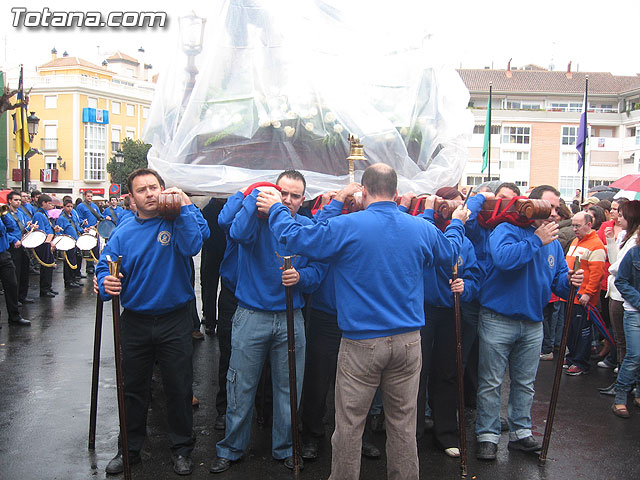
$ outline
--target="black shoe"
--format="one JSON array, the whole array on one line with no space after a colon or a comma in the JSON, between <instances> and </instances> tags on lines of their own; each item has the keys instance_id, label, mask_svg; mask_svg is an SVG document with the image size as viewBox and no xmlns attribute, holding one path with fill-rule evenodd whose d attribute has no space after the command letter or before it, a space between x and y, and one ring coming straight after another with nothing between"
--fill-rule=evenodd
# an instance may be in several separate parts
<instances>
[{"instance_id":1,"label":"black shoe","mask_svg":"<svg viewBox=\"0 0 640 480\"><path fill-rule=\"evenodd\" d=\"M491 442L486 441L484 442L479 442L477 446L477 450L476 455L477 459L482 460L495 460L496 458L498 445Z\"/></svg>"},{"instance_id":2,"label":"black shoe","mask_svg":"<svg viewBox=\"0 0 640 480\"><path fill-rule=\"evenodd\" d=\"M23 304L33 304L34 302L35 301L31 298L27 297L19 301Z\"/></svg>"},{"instance_id":3,"label":"black shoe","mask_svg":"<svg viewBox=\"0 0 640 480\"><path fill-rule=\"evenodd\" d=\"M500 417L500 422L501 432L505 432L509 431L509 427L508 423L506 419L502 417Z\"/></svg>"},{"instance_id":4,"label":"black shoe","mask_svg":"<svg viewBox=\"0 0 640 480\"><path fill-rule=\"evenodd\" d=\"M318 443L313 440L303 444L300 455L304 460L309 460L316 459L318 455Z\"/></svg>"},{"instance_id":5,"label":"black shoe","mask_svg":"<svg viewBox=\"0 0 640 480\"><path fill-rule=\"evenodd\" d=\"M600 390L599 393L603 395L611 396L615 396L616 394L616 392L615 383L609 388L604 390Z\"/></svg>"},{"instance_id":6,"label":"black shoe","mask_svg":"<svg viewBox=\"0 0 640 480\"><path fill-rule=\"evenodd\" d=\"M118 474L123 472L124 470L123 458L122 453L119 452L108 464L105 470L107 474ZM129 464L133 465L137 464L141 462L141 456L137 453L129 452Z\"/></svg>"},{"instance_id":7,"label":"black shoe","mask_svg":"<svg viewBox=\"0 0 640 480\"><path fill-rule=\"evenodd\" d=\"M74 284L79 287L83 287L84 285L83 283L78 280L74 280L70 282L73 284Z\"/></svg>"},{"instance_id":8,"label":"black shoe","mask_svg":"<svg viewBox=\"0 0 640 480\"><path fill-rule=\"evenodd\" d=\"M208 335L215 335L215 327L205 327L205 333Z\"/></svg>"},{"instance_id":9,"label":"black shoe","mask_svg":"<svg viewBox=\"0 0 640 480\"><path fill-rule=\"evenodd\" d=\"M80 288L80 286L72 282L68 282L70 283L65 284L65 289L71 289Z\"/></svg>"},{"instance_id":10,"label":"black shoe","mask_svg":"<svg viewBox=\"0 0 640 480\"><path fill-rule=\"evenodd\" d=\"M597 389L601 392L602 392L611 390L613 387L614 389L617 382L618 381L615 381L609 385L605 387L601 387Z\"/></svg>"},{"instance_id":11,"label":"black shoe","mask_svg":"<svg viewBox=\"0 0 640 480\"><path fill-rule=\"evenodd\" d=\"M192 459L188 456L179 455L175 456L175 454L172 458L174 472L179 475L190 475L193 471L193 464Z\"/></svg>"},{"instance_id":12,"label":"black shoe","mask_svg":"<svg viewBox=\"0 0 640 480\"><path fill-rule=\"evenodd\" d=\"M26 326L30 326L31 324L32 323L28 320L21 317L17 317L19 318L16 320L11 320L10 319L9 324L13 325Z\"/></svg>"},{"instance_id":13,"label":"black shoe","mask_svg":"<svg viewBox=\"0 0 640 480\"><path fill-rule=\"evenodd\" d=\"M217 457L210 467L209 471L212 473L221 473L229 469L231 465L232 461L228 459L220 457Z\"/></svg>"},{"instance_id":14,"label":"black shoe","mask_svg":"<svg viewBox=\"0 0 640 480\"><path fill-rule=\"evenodd\" d=\"M79 278L87 278L87 275L82 273L81 273L76 277Z\"/></svg>"},{"instance_id":15,"label":"black shoe","mask_svg":"<svg viewBox=\"0 0 640 480\"><path fill-rule=\"evenodd\" d=\"M52 298L56 296L55 294L49 291L50 292L42 292L40 293L40 297L45 297Z\"/></svg>"},{"instance_id":16,"label":"black shoe","mask_svg":"<svg viewBox=\"0 0 640 480\"><path fill-rule=\"evenodd\" d=\"M380 457L381 453L379 449L374 445L371 443L363 441L362 446L362 456L366 457L367 458L376 459Z\"/></svg>"},{"instance_id":17,"label":"black shoe","mask_svg":"<svg viewBox=\"0 0 640 480\"><path fill-rule=\"evenodd\" d=\"M533 436L529 436L516 441L509 441L508 448L512 450L520 450L526 452L535 452L541 450L541 446L539 442L535 440Z\"/></svg>"},{"instance_id":18,"label":"black shoe","mask_svg":"<svg viewBox=\"0 0 640 480\"><path fill-rule=\"evenodd\" d=\"M222 414L217 417L214 424L214 429L217 430L225 430L226 428L226 414Z\"/></svg>"},{"instance_id":19,"label":"black shoe","mask_svg":"<svg viewBox=\"0 0 640 480\"><path fill-rule=\"evenodd\" d=\"M59 293L59 292L52 289L50 289L49 292L55 295L58 295Z\"/></svg>"},{"instance_id":20,"label":"black shoe","mask_svg":"<svg viewBox=\"0 0 640 480\"><path fill-rule=\"evenodd\" d=\"M283 462L284 466L289 469L292 470L294 469L294 458L295 457L292 456L285 458ZM302 458L299 458L299 464L298 462L299 470L303 470L304 468L304 463Z\"/></svg>"}]
</instances>

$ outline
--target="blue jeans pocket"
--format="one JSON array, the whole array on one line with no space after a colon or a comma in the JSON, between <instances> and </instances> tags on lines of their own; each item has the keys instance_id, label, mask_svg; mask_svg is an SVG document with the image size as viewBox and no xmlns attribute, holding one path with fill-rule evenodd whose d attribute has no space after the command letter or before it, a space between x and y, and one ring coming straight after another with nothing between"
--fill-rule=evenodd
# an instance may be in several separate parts
<instances>
[{"instance_id":1,"label":"blue jeans pocket","mask_svg":"<svg viewBox=\"0 0 640 480\"><path fill-rule=\"evenodd\" d=\"M236 370L229 368L226 375L227 383L227 402L230 403L232 408L235 409L237 408L236 390L237 378L237 374Z\"/></svg>"},{"instance_id":2,"label":"blue jeans pocket","mask_svg":"<svg viewBox=\"0 0 640 480\"><path fill-rule=\"evenodd\" d=\"M360 377L367 376L370 374L374 356L375 346L344 338L339 353L339 365L347 372Z\"/></svg>"}]
</instances>

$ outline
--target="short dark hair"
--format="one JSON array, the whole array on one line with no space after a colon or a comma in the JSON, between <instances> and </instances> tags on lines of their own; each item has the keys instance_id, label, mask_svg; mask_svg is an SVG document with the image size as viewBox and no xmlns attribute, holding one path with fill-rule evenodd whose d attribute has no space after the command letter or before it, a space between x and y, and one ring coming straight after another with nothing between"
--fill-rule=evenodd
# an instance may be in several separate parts
<instances>
[{"instance_id":1,"label":"short dark hair","mask_svg":"<svg viewBox=\"0 0 640 480\"><path fill-rule=\"evenodd\" d=\"M532 199L541 199L544 192L549 191L553 193L560 198L561 194L554 186L548 185L541 185L534 188L530 193L529 198Z\"/></svg>"},{"instance_id":2,"label":"short dark hair","mask_svg":"<svg viewBox=\"0 0 640 480\"><path fill-rule=\"evenodd\" d=\"M63 206L65 206L69 204L74 205L73 201L70 197L68 198L64 197L66 198L63 201Z\"/></svg>"},{"instance_id":3,"label":"short dark hair","mask_svg":"<svg viewBox=\"0 0 640 480\"><path fill-rule=\"evenodd\" d=\"M509 182L502 182L495 191L497 195L502 188L507 188L514 192L517 196L521 196L521 192L519 188L515 183Z\"/></svg>"},{"instance_id":4,"label":"short dark hair","mask_svg":"<svg viewBox=\"0 0 640 480\"><path fill-rule=\"evenodd\" d=\"M36 189L34 189L30 194L32 199L37 197L43 193Z\"/></svg>"},{"instance_id":5,"label":"short dark hair","mask_svg":"<svg viewBox=\"0 0 640 480\"><path fill-rule=\"evenodd\" d=\"M43 203L47 202L52 201L52 197L46 194L40 194L38 198L37 203L38 206L42 206Z\"/></svg>"},{"instance_id":6,"label":"short dark hair","mask_svg":"<svg viewBox=\"0 0 640 480\"><path fill-rule=\"evenodd\" d=\"M148 168L138 168L130 173L127 179L127 184L129 192L132 192L132 183L135 178L139 176L148 175L154 175L157 179L162 189L166 188L165 187L165 182L156 170Z\"/></svg>"},{"instance_id":7,"label":"short dark hair","mask_svg":"<svg viewBox=\"0 0 640 480\"><path fill-rule=\"evenodd\" d=\"M595 205L599 206L605 210L609 212L610 212L611 208L611 201L610 201L606 199L602 199Z\"/></svg>"},{"instance_id":8,"label":"short dark hair","mask_svg":"<svg viewBox=\"0 0 640 480\"><path fill-rule=\"evenodd\" d=\"M394 197L397 189L397 175L395 170L391 167L385 164L375 164L366 168L361 179L361 183L371 195L383 197Z\"/></svg>"},{"instance_id":9,"label":"short dark hair","mask_svg":"<svg viewBox=\"0 0 640 480\"><path fill-rule=\"evenodd\" d=\"M595 230L599 230L600 226L606 221L606 216L603 208L597 205L591 205L588 209L589 215L593 217L593 223L592 228Z\"/></svg>"},{"instance_id":10,"label":"short dark hair","mask_svg":"<svg viewBox=\"0 0 640 480\"><path fill-rule=\"evenodd\" d=\"M131 203L130 196L128 195L126 196L125 196L123 201L123 205L125 209L129 209L131 205Z\"/></svg>"},{"instance_id":11,"label":"short dark hair","mask_svg":"<svg viewBox=\"0 0 640 480\"><path fill-rule=\"evenodd\" d=\"M277 178L276 183L277 185L281 178L286 177L294 180L298 180L302 182L303 184L303 194L305 190L306 192L306 181L304 175L298 171L293 169L292 169L281 172Z\"/></svg>"},{"instance_id":12,"label":"short dark hair","mask_svg":"<svg viewBox=\"0 0 640 480\"><path fill-rule=\"evenodd\" d=\"M118 197L117 195L110 195L109 198L109 200L114 199L116 199L117 201Z\"/></svg>"},{"instance_id":13,"label":"short dark hair","mask_svg":"<svg viewBox=\"0 0 640 480\"><path fill-rule=\"evenodd\" d=\"M87 190L86 190L83 192L82 193L85 198L87 194L87 193L91 193L93 196L93 191L89 189Z\"/></svg>"},{"instance_id":14,"label":"short dark hair","mask_svg":"<svg viewBox=\"0 0 640 480\"><path fill-rule=\"evenodd\" d=\"M73 203L72 197L70 195L66 195L62 197L63 205L66 201L67 200L71 200Z\"/></svg>"},{"instance_id":15,"label":"short dark hair","mask_svg":"<svg viewBox=\"0 0 640 480\"><path fill-rule=\"evenodd\" d=\"M7 195L7 199L8 203L10 201L16 196L20 197L21 196L20 193L17 192L12 190Z\"/></svg>"}]
</instances>

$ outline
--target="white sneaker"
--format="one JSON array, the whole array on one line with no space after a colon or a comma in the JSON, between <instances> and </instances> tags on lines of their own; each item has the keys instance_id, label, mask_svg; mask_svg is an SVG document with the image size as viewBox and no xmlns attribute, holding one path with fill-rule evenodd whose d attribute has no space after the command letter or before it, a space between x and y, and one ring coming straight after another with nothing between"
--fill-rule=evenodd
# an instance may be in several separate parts
<instances>
[{"instance_id":1,"label":"white sneaker","mask_svg":"<svg viewBox=\"0 0 640 480\"><path fill-rule=\"evenodd\" d=\"M456 458L460 457L460 452L459 448L455 447L451 447L453 448L448 448L444 450L445 454L449 456L450 457Z\"/></svg>"},{"instance_id":2,"label":"white sneaker","mask_svg":"<svg viewBox=\"0 0 640 480\"><path fill-rule=\"evenodd\" d=\"M554 358L553 352L549 352L551 353L541 353L540 356L540 360L543 361L552 361Z\"/></svg>"},{"instance_id":3,"label":"white sneaker","mask_svg":"<svg viewBox=\"0 0 640 480\"><path fill-rule=\"evenodd\" d=\"M613 371L614 374L618 374L619 368L620 367L616 367Z\"/></svg>"}]
</instances>

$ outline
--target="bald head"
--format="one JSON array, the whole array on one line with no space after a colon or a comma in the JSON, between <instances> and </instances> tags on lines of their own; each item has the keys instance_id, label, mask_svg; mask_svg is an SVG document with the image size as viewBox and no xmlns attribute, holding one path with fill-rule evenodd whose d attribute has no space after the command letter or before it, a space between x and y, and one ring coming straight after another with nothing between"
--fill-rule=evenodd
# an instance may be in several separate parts
<instances>
[{"instance_id":1,"label":"bald head","mask_svg":"<svg viewBox=\"0 0 640 480\"><path fill-rule=\"evenodd\" d=\"M572 226L574 233L578 239L582 239L592 231L593 217L589 213L585 212L577 212L572 218Z\"/></svg>"},{"instance_id":2,"label":"bald head","mask_svg":"<svg viewBox=\"0 0 640 480\"><path fill-rule=\"evenodd\" d=\"M397 175L394 169L386 164L379 163L369 166L363 173L361 183L366 188L367 192L370 196L379 198L381 200L393 200L396 194L397 184Z\"/></svg>"}]
</instances>

